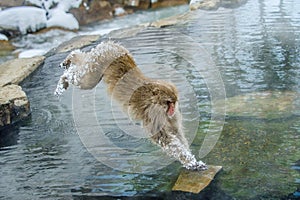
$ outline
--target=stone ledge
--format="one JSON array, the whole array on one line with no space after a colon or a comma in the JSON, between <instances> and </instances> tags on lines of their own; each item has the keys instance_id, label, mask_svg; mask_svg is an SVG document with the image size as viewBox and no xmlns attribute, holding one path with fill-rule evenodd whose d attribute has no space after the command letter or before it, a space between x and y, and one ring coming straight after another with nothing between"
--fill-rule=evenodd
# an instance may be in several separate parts
<instances>
[{"instance_id":1,"label":"stone ledge","mask_svg":"<svg viewBox=\"0 0 300 200\"><path fill-rule=\"evenodd\" d=\"M30 105L27 97L25 93L20 86L13 84L12 85L8 85L3 87L0 87L0 127L12 124L30 115Z\"/></svg>"},{"instance_id":2,"label":"stone ledge","mask_svg":"<svg viewBox=\"0 0 300 200\"><path fill-rule=\"evenodd\" d=\"M1 64L0 67L0 87L11 84L18 84L22 81L30 74L39 66L42 64L45 58L44 56L36 56L38 57L28 58L24 58L14 59Z\"/></svg>"},{"instance_id":3,"label":"stone ledge","mask_svg":"<svg viewBox=\"0 0 300 200\"><path fill-rule=\"evenodd\" d=\"M45 58L44 56L39 56L31 58L23 58L11 60L1 64L0 67L0 128L14 123L26 117L30 114L30 104L27 97L25 93L20 86L16 85L21 82L42 64Z\"/></svg>"},{"instance_id":4,"label":"stone ledge","mask_svg":"<svg viewBox=\"0 0 300 200\"><path fill-rule=\"evenodd\" d=\"M84 47L85 46L89 45L94 42L100 39L100 35L79 35L81 36L77 36L67 41L62 43L57 47L51 50L50 53L61 53L66 52ZM49 53L48 51L47 55Z\"/></svg>"}]
</instances>

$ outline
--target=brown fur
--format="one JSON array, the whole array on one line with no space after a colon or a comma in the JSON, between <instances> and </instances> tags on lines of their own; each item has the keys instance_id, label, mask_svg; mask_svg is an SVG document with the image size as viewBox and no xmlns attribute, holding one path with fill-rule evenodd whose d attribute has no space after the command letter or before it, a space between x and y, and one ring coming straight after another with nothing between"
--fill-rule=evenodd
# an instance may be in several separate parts
<instances>
[{"instance_id":1,"label":"brown fur","mask_svg":"<svg viewBox=\"0 0 300 200\"><path fill-rule=\"evenodd\" d=\"M65 59L62 65L67 70L61 78L57 88L62 87L66 90L70 83L77 85L83 89L89 89L95 87L102 79L107 85L109 94L120 103L124 110L131 118L142 121L144 127L150 134L151 139L157 144L161 146L166 152L180 161L187 169L200 170L206 169L206 165L202 161L197 162L195 158L191 153L182 129L182 119L178 106L178 92L175 86L171 83L163 81L150 79L144 76L127 50L120 45L110 42L99 44L96 48L87 53L81 52L73 52Z\"/></svg>"}]
</instances>

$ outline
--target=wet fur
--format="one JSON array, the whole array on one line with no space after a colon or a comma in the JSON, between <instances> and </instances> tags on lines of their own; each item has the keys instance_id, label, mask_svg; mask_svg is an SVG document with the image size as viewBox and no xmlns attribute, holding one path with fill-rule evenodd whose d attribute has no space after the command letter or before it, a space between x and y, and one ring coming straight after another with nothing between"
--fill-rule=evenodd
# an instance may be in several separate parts
<instances>
[{"instance_id":1,"label":"wet fur","mask_svg":"<svg viewBox=\"0 0 300 200\"><path fill-rule=\"evenodd\" d=\"M100 44L89 52L82 52L77 50L70 53L67 57L60 65L66 70L61 77L55 93L59 95L72 84L78 86L83 89L90 89L94 87L103 79L107 86L109 94L122 105L124 111L133 119L142 121L144 127L150 134L152 141L161 146L163 150L177 159L188 169L197 170L203 170L207 168L203 162L196 160L194 155L192 155L182 129L182 118L178 108L178 92L175 86L168 82L152 79L145 77L137 66L133 58L127 50L119 44L109 41ZM174 112L170 112L171 106L174 106Z\"/></svg>"}]
</instances>

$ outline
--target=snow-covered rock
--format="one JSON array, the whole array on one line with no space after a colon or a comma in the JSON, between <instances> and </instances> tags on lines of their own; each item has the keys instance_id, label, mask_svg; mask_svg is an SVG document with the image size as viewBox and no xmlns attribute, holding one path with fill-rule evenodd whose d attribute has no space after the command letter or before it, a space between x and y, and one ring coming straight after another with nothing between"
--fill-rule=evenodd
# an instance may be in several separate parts
<instances>
[{"instance_id":1,"label":"snow-covered rock","mask_svg":"<svg viewBox=\"0 0 300 200\"><path fill-rule=\"evenodd\" d=\"M66 29L75 30L79 29L79 24L75 17L71 14L66 12L59 8L55 8L55 9L50 10L51 16L47 22L47 27L61 27Z\"/></svg>"},{"instance_id":2,"label":"snow-covered rock","mask_svg":"<svg viewBox=\"0 0 300 200\"><path fill-rule=\"evenodd\" d=\"M22 6L20 7L16 7L10 8L0 11L0 28L8 30L14 30L19 31L23 34L25 34L28 32L36 32L36 31L46 27L46 21L47 23L46 15L46 11L42 9L34 7L28 6Z\"/></svg>"},{"instance_id":3,"label":"snow-covered rock","mask_svg":"<svg viewBox=\"0 0 300 200\"><path fill-rule=\"evenodd\" d=\"M47 27L62 27L62 28L74 30L79 28L79 24L77 20L72 14L68 13L67 12L72 8L77 8L81 4L82 0L27 0L27 2L29 2L44 9L45 9L47 16Z\"/></svg>"},{"instance_id":4,"label":"snow-covered rock","mask_svg":"<svg viewBox=\"0 0 300 200\"><path fill-rule=\"evenodd\" d=\"M41 29L49 27L61 27L67 29L76 30L79 28L79 24L75 17L71 14L67 13L71 8L78 7L81 3L82 0L65 0L61 1L57 0L26 0L32 4L41 7L39 8L31 6L22 6L4 9L5 10L0 10L0 29L6 30L10 30L20 32L21 34L25 34L29 32L35 32ZM4 40L6 38L2 35L0 35L0 40Z\"/></svg>"},{"instance_id":5,"label":"snow-covered rock","mask_svg":"<svg viewBox=\"0 0 300 200\"><path fill-rule=\"evenodd\" d=\"M25 0L28 2L35 5L48 11L53 8L56 7L66 12L68 11L72 8L77 8L81 4L82 0Z\"/></svg>"},{"instance_id":6,"label":"snow-covered rock","mask_svg":"<svg viewBox=\"0 0 300 200\"><path fill-rule=\"evenodd\" d=\"M0 42L1 40L4 41L8 41L8 39L6 35L0 33Z\"/></svg>"}]
</instances>

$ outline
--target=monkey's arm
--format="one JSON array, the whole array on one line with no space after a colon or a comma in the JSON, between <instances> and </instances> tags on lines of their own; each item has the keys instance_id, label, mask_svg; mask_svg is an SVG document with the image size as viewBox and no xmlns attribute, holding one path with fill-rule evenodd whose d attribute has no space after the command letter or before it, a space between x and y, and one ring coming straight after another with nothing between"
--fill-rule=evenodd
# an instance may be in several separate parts
<instances>
[{"instance_id":1,"label":"monkey's arm","mask_svg":"<svg viewBox=\"0 0 300 200\"><path fill-rule=\"evenodd\" d=\"M159 138L154 135L152 138L156 143L160 145L165 152L181 162L186 169L191 170L197 170L201 171L207 169L207 165L203 162L201 161L197 161L195 157L191 152L190 149L185 146L175 135L171 135L167 136L167 138L162 139L162 136L159 136Z\"/></svg>"}]
</instances>

